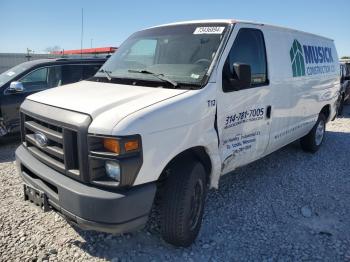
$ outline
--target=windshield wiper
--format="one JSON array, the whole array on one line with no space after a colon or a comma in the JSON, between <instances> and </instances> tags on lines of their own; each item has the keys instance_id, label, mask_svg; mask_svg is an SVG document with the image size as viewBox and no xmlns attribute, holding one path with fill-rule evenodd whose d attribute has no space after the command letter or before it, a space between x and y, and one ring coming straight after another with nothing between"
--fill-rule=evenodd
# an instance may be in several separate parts
<instances>
[{"instance_id":1,"label":"windshield wiper","mask_svg":"<svg viewBox=\"0 0 350 262\"><path fill-rule=\"evenodd\" d=\"M105 70L103 69L101 69L97 72L104 73L105 74L107 79L110 81L111 81L112 77L110 74L113 72Z\"/></svg>"},{"instance_id":2,"label":"windshield wiper","mask_svg":"<svg viewBox=\"0 0 350 262\"><path fill-rule=\"evenodd\" d=\"M167 82L171 84L176 88L179 86L177 82L170 79L165 76L163 75L165 74L158 74L151 71L145 69L139 70L137 70L129 69L128 72L135 73L149 74L156 77L161 80Z\"/></svg>"}]
</instances>

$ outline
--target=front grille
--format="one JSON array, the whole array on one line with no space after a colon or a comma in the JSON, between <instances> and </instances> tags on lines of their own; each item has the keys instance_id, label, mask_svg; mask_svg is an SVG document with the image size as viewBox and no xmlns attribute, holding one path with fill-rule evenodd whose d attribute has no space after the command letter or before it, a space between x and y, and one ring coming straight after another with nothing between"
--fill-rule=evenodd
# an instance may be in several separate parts
<instances>
[{"instance_id":1,"label":"front grille","mask_svg":"<svg viewBox=\"0 0 350 262\"><path fill-rule=\"evenodd\" d=\"M22 113L22 138L28 150L40 161L61 173L76 179L81 179L78 150L78 131L70 129L52 122L27 115ZM45 146L41 146L35 139L35 134L42 134L47 137L47 142Z\"/></svg>"}]
</instances>

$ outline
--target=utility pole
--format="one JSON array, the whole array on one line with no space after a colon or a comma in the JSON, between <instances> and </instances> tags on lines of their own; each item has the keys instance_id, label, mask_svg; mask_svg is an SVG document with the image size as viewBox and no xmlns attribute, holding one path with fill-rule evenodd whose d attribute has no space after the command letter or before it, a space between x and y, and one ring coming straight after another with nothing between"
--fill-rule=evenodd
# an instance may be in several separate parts
<instances>
[{"instance_id":1,"label":"utility pole","mask_svg":"<svg viewBox=\"0 0 350 262\"><path fill-rule=\"evenodd\" d=\"M31 55L30 54L31 52L34 53L33 50L32 50L28 48L27 49L27 53L25 57L27 58L27 61L30 61Z\"/></svg>"}]
</instances>

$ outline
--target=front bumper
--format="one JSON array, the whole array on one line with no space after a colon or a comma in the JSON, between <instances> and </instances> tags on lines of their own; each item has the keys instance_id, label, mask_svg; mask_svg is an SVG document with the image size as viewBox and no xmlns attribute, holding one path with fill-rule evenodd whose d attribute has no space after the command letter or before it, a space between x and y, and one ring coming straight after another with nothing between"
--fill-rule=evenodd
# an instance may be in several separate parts
<instances>
[{"instance_id":1,"label":"front bumper","mask_svg":"<svg viewBox=\"0 0 350 262\"><path fill-rule=\"evenodd\" d=\"M19 172L26 184L42 192L47 196L48 202L52 208L62 214L70 221L76 224L83 229L114 233L128 232L143 227L147 221L153 202L156 191L156 187L155 183L150 183L125 190L113 190L101 189L79 182L64 175L52 169L33 157L22 144L16 151L16 160Z\"/></svg>"}]
</instances>

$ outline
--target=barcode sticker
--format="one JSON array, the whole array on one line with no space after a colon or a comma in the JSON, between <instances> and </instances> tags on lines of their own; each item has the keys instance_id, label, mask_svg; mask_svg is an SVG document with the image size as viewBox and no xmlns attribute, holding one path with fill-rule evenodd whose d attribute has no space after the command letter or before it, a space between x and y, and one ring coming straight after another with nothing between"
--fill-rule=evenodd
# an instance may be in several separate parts
<instances>
[{"instance_id":1,"label":"barcode sticker","mask_svg":"<svg viewBox=\"0 0 350 262\"><path fill-rule=\"evenodd\" d=\"M193 33L194 34L222 34L225 28L226 27L197 27Z\"/></svg>"}]
</instances>

